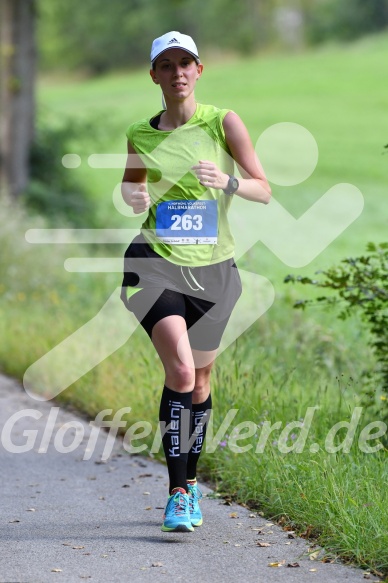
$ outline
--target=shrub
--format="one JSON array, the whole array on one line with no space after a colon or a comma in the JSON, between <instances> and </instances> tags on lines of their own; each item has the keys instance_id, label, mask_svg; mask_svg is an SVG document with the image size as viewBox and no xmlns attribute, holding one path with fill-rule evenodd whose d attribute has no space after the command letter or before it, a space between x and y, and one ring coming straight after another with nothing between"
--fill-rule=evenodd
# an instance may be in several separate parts
<instances>
[{"instance_id":1,"label":"shrub","mask_svg":"<svg viewBox=\"0 0 388 583\"><path fill-rule=\"evenodd\" d=\"M69 152L74 151L74 143L82 140L82 135L87 135L91 122L82 122L77 120L65 119L58 125L54 125L46 120L38 124L35 137L30 154L30 162L31 172L29 184L22 198L27 208L40 215L47 217L51 225L66 224L78 227L95 226L95 207L90 194L74 172L70 172L62 163L62 157Z\"/></svg>"},{"instance_id":2,"label":"shrub","mask_svg":"<svg viewBox=\"0 0 388 583\"><path fill-rule=\"evenodd\" d=\"M362 397L364 406L371 412L379 414L384 420L388 422L388 409L387 405L388 397L388 242L377 244L369 243L366 249L367 253L359 257L343 259L340 264L325 271L317 272L324 276L321 280L306 277L289 275L285 278L285 282L299 283L325 289L330 291L329 295L320 296L314 299L300 300L293 304L295 308L306 308L306 306L320 302L340 309L338 315L339 319L346 319L357 309L370 332L370 344L376 356L378 366L376 371L370 371L366 378L366 383Z\"/></svg>"}]
</instances>

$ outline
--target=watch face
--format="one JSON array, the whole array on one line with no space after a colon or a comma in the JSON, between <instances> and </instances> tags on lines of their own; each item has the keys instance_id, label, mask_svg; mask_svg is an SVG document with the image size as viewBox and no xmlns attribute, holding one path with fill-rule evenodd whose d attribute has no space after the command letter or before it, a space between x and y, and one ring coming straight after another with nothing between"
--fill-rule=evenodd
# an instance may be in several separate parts
<instances>
[{"instance_id":1,"label":"watch face","mask_svg":"<svg viewBox=\"0 0 388 583\"><path fill-rule=\"evenodd\" d=\"M234 194L237 190L239 186L239 182L237 178L231 175L230 174L227 187L224 191L225 193L229 195Z\"/></svg>"}]
</instances>

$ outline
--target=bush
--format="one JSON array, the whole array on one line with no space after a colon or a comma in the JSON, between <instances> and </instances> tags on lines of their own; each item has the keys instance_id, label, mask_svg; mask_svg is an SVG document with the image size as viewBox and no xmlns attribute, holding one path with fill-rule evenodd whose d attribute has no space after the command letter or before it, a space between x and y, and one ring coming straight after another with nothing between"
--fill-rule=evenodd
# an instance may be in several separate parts
<instances>
[{"instance_id":1,"label":"bush","mask_svg":"<svg viewBox=\"0 0 388 583\"><path fill-rule=\"evenodd\" d=\"M69 119L65 119L60 126L50 125L47 121L39 123L30 154L31 175L29 184L22 198L27 208L40 215L47 217L51 225L61 225L66 224L77 227L94 226L96 221L93 201L90 194L75 174L63 166L62 157L69 152L74 151L74 143L79 141L81 136L88 133L90 122L82 122Z\"/></svg>"},{"instance_id":2,"label":"bush","mask_svg":"<svg viewBox=\"0 0 388 583\"><path fill-rule=\"evenodd\" d=\"M304 309L309 304L323 303L340 307L338 317L345 320L357 309L370 332L370 344L376 356L378 367L376 371L370 371L366 378L366 384L363 395L363 405L374 414L379 414L384 421L388 421L388 409L387 405L388 397L388 242L377 244L371 243L367 244L367 253L360 257L344 259L339 266L332 267L326 271L317 272L324 276L323 280L317 280L299 276L289 275L285 278L285 282L299 283L333 291L333 294L320 296L312 300L299 300L293 307Z\"/></svg>"}]
</instances>

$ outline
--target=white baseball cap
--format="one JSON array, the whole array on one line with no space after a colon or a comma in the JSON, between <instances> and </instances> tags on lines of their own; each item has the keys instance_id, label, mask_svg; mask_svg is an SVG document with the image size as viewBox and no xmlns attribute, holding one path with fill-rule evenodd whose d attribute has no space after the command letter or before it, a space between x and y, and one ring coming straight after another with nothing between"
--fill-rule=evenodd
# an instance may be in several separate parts
<instances>
[{"instance_id":1,"label":"white baseball cap","mask_svg":"<svg viewBox=\"0 0 388 583\"><path fill-rule=\"evenodd\" d=\"M180 48L189 53L199 62L198 50L192 38L189 36L176 31L171 31L155 39L152 44L151 53L151 64L164 52L172 48Z\"/></svg>"}]
</instances>

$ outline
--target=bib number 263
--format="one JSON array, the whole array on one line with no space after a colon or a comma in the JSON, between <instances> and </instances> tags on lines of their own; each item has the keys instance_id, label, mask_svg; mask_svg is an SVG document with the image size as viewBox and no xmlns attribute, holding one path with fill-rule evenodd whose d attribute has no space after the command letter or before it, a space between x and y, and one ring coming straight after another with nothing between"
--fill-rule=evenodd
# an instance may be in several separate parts
<instances>
[{"instance_id":1,"label":"bib number 263","mask_svg":"<svg viewBox=\"0 0 388 583\"><path fill-rule=\"evenodd\" d=\"M202 230L202 216L198 214L192 216L188 214L179 215L175 214L170 218L173 222L171 226L171 230L176 230L180 231L181 230L188 231L192 229L197 230Z\"/></svg>"},{"instance_id":2,"label":"bib number 263","mask_svg":"<svg viewBox=\"0 0 388 583\"><path fill-rule=\"evenodd\" d=\"M185 200L179 200L163 201L158 204L156 210L155 224L156 236L162 241L170 245L197 245L201 244L212 245L217 244L218 226L218 201L214 200Z\"/></svg>"}]
</instances>

